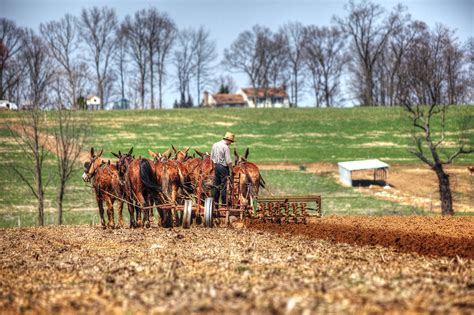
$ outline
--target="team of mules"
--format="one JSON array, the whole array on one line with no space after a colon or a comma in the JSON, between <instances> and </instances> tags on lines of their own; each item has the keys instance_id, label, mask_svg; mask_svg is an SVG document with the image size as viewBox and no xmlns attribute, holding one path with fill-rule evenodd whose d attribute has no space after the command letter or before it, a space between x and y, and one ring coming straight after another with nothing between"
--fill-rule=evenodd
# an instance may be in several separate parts
<instances>
[{"instance_id":1,"label":"team of mules","mask_svg":"<svg viewBox=\"0 0 474 315\"><path fill-rule=\"evenodd\" d=\"M180 213L176 210L176 206L183 204L184 200L199 196L198 200L202 200L206 197L210 197L213 188L214 166L209 154L195 150L195 155L189 157L189 147L179 150L173 146L162 154L148 150L151 159L141 157L135 158L132 147L127 153L112 153L118 160L113 163L102 158L102 149L97 155L92 147L89 159L84 164L83 180L92 184L98 205L101 223L102 227L114 228L114 202L118 201L118 226L124 227L122 211L125 202L128 208L130 219L130 228L143 227L149 227L154 218L153 209L157 209L162 227L170 227L174 224L180 225ZM258 194L260 186L264 187L264 181L256 164L247 161L249 150L248 148L242 157L234 149L235 161L233 168L233 178L228 179L230 183L238 185L238 197L240 205L248 205ZM103 202L106 202L108 223L105 223Z\"/></svg>"}]
</instances>

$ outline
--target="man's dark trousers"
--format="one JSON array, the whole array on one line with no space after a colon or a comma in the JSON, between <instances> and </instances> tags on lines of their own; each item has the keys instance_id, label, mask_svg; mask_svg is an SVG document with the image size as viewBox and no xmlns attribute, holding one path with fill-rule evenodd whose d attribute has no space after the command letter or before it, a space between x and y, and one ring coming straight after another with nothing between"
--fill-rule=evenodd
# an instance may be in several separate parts
<instances>
[{"instance_id":1,"label":"man's dark trousers","mask_svg":"<svg viewBox=\"0 0 474 315\"><path fill-rule=\"evenodd\" d=\"M222 199L222 204L225 205L226 203L226 193L227 183L226 181L229 176L229 168L220 164L215 164L215 171L214 184L213 191L214 201L217 205L219 202L219 198L221 195Z\"/></svg>"}]
</instances>

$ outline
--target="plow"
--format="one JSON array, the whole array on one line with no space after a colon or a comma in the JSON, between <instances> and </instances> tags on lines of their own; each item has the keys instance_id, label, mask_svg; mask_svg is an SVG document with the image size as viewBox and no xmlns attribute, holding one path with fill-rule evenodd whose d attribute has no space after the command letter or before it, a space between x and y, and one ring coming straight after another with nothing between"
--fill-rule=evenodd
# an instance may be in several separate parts
<instances>
[{"instance_id":1,"label":"plow","mask_svg":"<svg viewBox=\"0 0 474 315\"><path fill-rule=\"evenodd\" d=\"M229 224L232 216L242 219L257 220L261 222L284 223L299 223L304 224L312 217L318 218L322 216L321 207L321 196L317 195L272 196L259 197L257 196L247 196L248 198L241 198L241 193L237 184L229 179L227 181L227 190L229 193L226 204L222 205L215 204L213 198L206 196L202 203L202 189L203 191L202 178L198 184L196 203L191 199L186 199L183 206L176 206L178 211L182 209L183 213L182 218L182 226L189 229L193 217L199 218L203 218L204 226L211 228L216 220L220 222L224 219L225 224ZM241 201L245 199L246 203Z\"/></svg>"}]
</instances>

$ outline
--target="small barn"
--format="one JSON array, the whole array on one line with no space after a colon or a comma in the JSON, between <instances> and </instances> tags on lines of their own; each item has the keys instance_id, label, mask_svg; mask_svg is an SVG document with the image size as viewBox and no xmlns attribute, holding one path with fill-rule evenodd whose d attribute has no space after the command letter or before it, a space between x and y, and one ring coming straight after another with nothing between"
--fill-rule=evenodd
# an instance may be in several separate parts
<instances>
[{"instance_id":1,"label":"small barn","mask_svg":"<svg viewBox=\"0 0 474 315\"><path fill-rule=\"evenodd\" d=\"M388 176L388 171L390 166L388 164L377 159L373 159L369 160L364 160L354 161L340 162L338 163L340 179L342 183L348 186L353 186L353 172L367 170L373 170L373 181L383 181L387 186Z\"/></svg>"},{"instance_id":2,"label":"small barn","mask_svg":"<svg viewBox=\"0 0 474 315\"><path fill-rule=\"evenodd\" d=\"M98 110L100 109L101 101L99 97L97 96L89 96L86 101L87 108L90 110Z\"/></svg>"}]
</instances>

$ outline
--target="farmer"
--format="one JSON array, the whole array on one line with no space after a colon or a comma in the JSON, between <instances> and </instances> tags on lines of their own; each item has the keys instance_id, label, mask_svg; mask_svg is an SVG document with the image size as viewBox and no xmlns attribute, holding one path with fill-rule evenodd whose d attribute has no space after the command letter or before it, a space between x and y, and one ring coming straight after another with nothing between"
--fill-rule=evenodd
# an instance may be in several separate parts
<instances>
[{"instance_id":1,"label":"farmer","mask_svg":"<svg viewBox=\"0 0 474 315\"><path fill-rule=\"evenodd\" d=\"M213 144L211 151L211 158L215 165L215 173L213 187L213 191L214 201L217 205L219 202L219 197L222 196L222 204L226 204L226 181L228 177L232 177L232 162L231 157L230 150L229 146L235 141L235 135L227 131L224 137L220 142Z\"/></svg>"}]
</instances>

